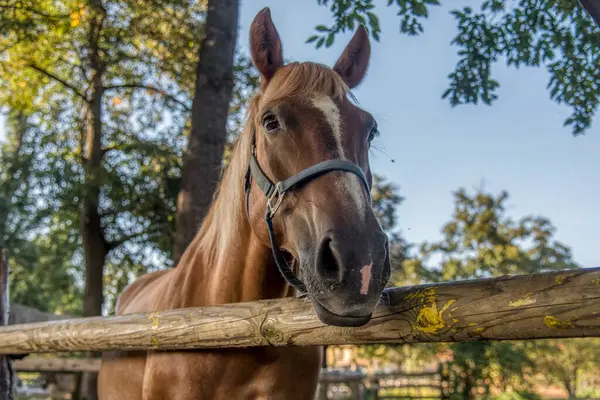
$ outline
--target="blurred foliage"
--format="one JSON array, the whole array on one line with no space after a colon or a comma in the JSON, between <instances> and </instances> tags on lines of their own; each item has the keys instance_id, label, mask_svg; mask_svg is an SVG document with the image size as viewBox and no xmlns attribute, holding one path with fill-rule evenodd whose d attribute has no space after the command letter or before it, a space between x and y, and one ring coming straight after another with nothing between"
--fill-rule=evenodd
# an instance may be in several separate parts
<instances>
[{"instance_id":1,"label":"blurred foliage","mask_svg":"<svg viewBox=\"0 0 600 400\"><path fill-rule=\"evenodd\" d=\"M28 275L32 282L26 286L18 282L21 289L32 294L19 299L35 307L36 281L64 290L46 292L59 298L66 293L82 291L84 257L82 253L80 208L87 193L99 190L97 210L101 217L102 235L109 250L109 262L116 262L115 255L126 253L124 269L153 264L146 254L135 249L135 244L143 243L163 254L170 250L177 188L177 176L183 145L198 43L202 37L202 4L195 2L157 0L143 3L130 1L110 2L76 2L4 1L0 20L0 106L9 112L20 112L28 129L22 132L9 125L7 131L8 142L20 141L24 150L13 157L13 165L20 171L26 164L28 174L26 198L31 205L26 209L13 200L9 212L19 218L25 215L39 223L14 231L30 245L37 244L37 253L21 251L17 243L11 243L11 254L37 254L25 263L12 262L17 275L19 264L24 270L41 272L42 276ZM93 183L86 181L85 166L90 145L90 128L100 137L102 159ZM95 101L101 101L99 127L89 117ZM9 154L11 149L5 148L2 154ZM46 301L46 308L54 303Z\"/></svg>"},{"instance_id":2,"label":"blurred foliage","mask_svg":"<svg viewBox=\"0 0 600 400\"><path fill-rule=\"evenodd\" d=\"M375 174L373 177L373 187L371 192L372 200L372 206L379 221L384 231L390 231L397 227L397 217L396 213L397 209L402 203L404 201L404 197L399 194L399 187L393 183L389 182L382 176Z\"/></svg>"},{"instance_id":3,"label":"blurred foliage","mask_svg":"<svg viewBox=\"0 0 600 400\"><path fill-rule=\"evenodd\" d=\"M441 228L442 237L439 241L421 243L418 256L408 262L421 271L428 271L427 280L438 282L444 281L491 277L509 274L522 274L554 270L578 268L566 246L553 238L556 229L547 218L539 216L526 216L516 220L506 215L508 194L505 190L496 195L480 189L471 194L462 188L454 192L454 211L451 220ZM492 385L505 391L518 390L528 392L529 380L525 378L537 368L535 361L523 346L510 342L465 342L449 344L452 357L448 363L450 382L454 383L453 392L464 398L474 398L473 389L482 387L488 395ZM435 266L428 265L431 258L435 259Z\"/></svg>"},{"instance_id":4,"label":"blurred foliage","mask_svg":"<svg viewBox=\"0 0 600 400\"><path fill-rule=\"evenodd\" d=\"M578 338L576 339L555 339L524 342L521 345L535 364L536 370L543 374L548 384L559 384L565 389L571 398L580 398L584 391L580 389L582 380L586 378L592 378L597 382L600 363L600 338Z\"/></svg>"},{"instance_id":5,"label":"blurred foliage","mask_svg":"<svg viewBox=\"0 0 600 400\"><path fill-rule=\"evenodd\" d=\"M406 252L400 268L396 268L393 278L393 286L490 277L508 274L519 274L578 268L568 247L554 239L556 229L547 218L539 216L526 216L516 220L507 215L509 196L506 191L495 194L479 189L472 193L462 188L454 192L454 211L450 220L441 227L441 239L411 247L417 251ZM358 355L377 361L378 365L395 364L407 372L443 359L452 397L459 399L478 398L474 393L483 390L483 398L492 398L491 388L504 392L504 398L534 399L533 376L542 376L546 384L561 383L569 392L578 387L578 378L594 370L600 354L600 341L593 339L563 339L559 340L517 342L471 342L443 344L427 343L389 346L381 345L359 346Z\"/></svg>"},{"instance_id":6,"label":"blurred foliage","mask_svg":"<svg viewBox=\"0 0 600 400\"><path fill-rule=\"evenodd\" d=\"M514 220L505 214L509 195L504 191L496 195L479 190L471 195L462 188L454 192L454 211L451 220L441 228L442 239L436 242L425 242L421 244L419 258L414 261L423 270L431 271L428 280L441 281L480 278L510 274L519 274L568 269L579 267L572 261L571 250L563 244L553 239L556 229L547 218L539 216L527 216ZM427 266L428 261L435 257L435 266Z\"/></svg>"},{"instance_id":7,"label":"blurred foliage","mask_svg":"<svg viewBox=\"0 0 600 400\"><path fill-rule=\"evenodd\" d=\"M84 170L87 130L90 124L87 118L92 91L102 91L100 195L99 210L104 237L110 249L105 267L106 307L109 312L117 294L132 278L149 270L169 266L182 155L186 145L197 58L202 37L205 2L189 1L103 1L104 12L101 25L93 25L89 3L70 1L57 3L32 1L3 1L0 22L0 107L8 116L7 139L2 148L0 210L4 209L2 238L11 250L11 261L15 275L29 276L13 292L15 301L45 309L60 309L66 293L72 293L71 300L80 297L83 283L83 260L79 211L86 188ZM232 108L232 129L239 120L249 94L256 86L256 80L248 69L249 59L240 53L237 60L235 93ZM103 75L101 88L93 87L93 77L98 71L91 66L90 53L98 52ZM43 293L54 300L38 298L36 281L57 288ZM82 305L79 299L69 306L72 312Z\"/></svg>"},{"instance_id":8,"label":"blurred foliage","mask_svg":"<svg viewBox=\"0 0 600 400\"><path fill-rule=\"evenodd\" d=\"M457 34L450 43L456 47L459 59L454 70L448 75L449 85L441 97L448 99L451 105L483 103L489 105L499 97L497 93L500 83L492 77L492 65L503 58L508 66L518 68L522 66L545 67L550 75L548 85L550 99L571 108L572 113L564 122L564 126L569 126L573 135L583 134L590 128L600 100L600 32L592 19L577 0L520 0L516 1L498 0L486 0L479 3L479 11L467 6L449 11L457 23ZM333 45L336 36L363 23L375 40L379 41L381 30L374 0L317 0L318 5L329 7L334 20L330 26L320 24L315 27L316 33L306 40L317 47ZM424 21L429 16L431 8L440 5L440 0L388 0L386 13L395 10L400 20L400 33L415 36L424 32ZM456 8L455 2L446 2Z\"/></svg>"},{"instance_id":9,"label":"blurred foliage","mask_svg":"<svg viewBox=\"0 0 600 400\"><path fill-rule=\"evenodd\" d=\"M40 200L36 193L37 178L34 171L35 155L31 141L35 138L35 129L28 125L25 113L13 111L7 116L7 129L14 133L1 147L0 158L0 203L4 203L5 209L0 214L0 245L9 249L11 271L10 290L12 301L32 306L42 311L67 313L76 315L81 308L82 293L73 283L75 267L72 261L73 255L77 250L77 238L69 235L70 220L63 220L61 210L54 213L47 209L43 209L38 212ZM42 231L43 235L30 235L34 231Z\"/></svg>"}]
</instances>

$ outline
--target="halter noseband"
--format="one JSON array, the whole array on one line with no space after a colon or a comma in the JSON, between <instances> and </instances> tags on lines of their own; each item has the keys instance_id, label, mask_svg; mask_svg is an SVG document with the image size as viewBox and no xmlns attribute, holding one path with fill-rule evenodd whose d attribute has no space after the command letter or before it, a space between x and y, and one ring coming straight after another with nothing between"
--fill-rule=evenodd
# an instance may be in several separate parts
<instances>
[{"instance_id":1,"label":"halter noseband","mask_svg":"<svg viewBox=\"0 0 600 400\"><path fill-rule=\"evenodd\" d=\"M306 286L294 273L286 261L277 244L273 227L272 219L282 202L286 192L306 182L326 173L334 171L343 171L353 173L358 177L369 194L370 188L362 169L354 163L345 160L337 159L327 160L316 164L301 171L297 174L275 184L267 177L260 167L255 155L255 133L251 143L251 152L248 169L245 176L245 194L246 212L249 219L249 196L251 185L251 176L267 198L265 217L269 233L273 255L280 273L289 284L302 294L307 292Z\"/></svg>"}]
</instances>

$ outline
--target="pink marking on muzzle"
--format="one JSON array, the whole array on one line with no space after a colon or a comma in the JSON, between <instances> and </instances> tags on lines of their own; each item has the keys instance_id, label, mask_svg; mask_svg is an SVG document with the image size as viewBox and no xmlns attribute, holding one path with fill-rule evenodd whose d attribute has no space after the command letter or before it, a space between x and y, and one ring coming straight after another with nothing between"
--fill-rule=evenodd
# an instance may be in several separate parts
<instances>
[{"instance_id":1,"label":"pink marking on muzzle","mask_svg":"<svg viewBox=\"0 0 600 400\"><path fill-rule=\"evenodd\" d=\"M371 261L371 263L362 267L360 271L361 273L361 285L360 294L364 295L368 295L369 285L372 277L372 273L371 272L373 263Z\"/></svg>"}]
</instances>

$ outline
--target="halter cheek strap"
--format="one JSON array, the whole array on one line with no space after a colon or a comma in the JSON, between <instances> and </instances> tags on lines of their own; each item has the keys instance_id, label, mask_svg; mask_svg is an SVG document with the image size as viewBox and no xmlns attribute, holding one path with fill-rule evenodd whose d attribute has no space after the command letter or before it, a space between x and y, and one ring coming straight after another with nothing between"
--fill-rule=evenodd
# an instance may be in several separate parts
<instances>
[{"instance_id":1,"label":"halter cheek strap","mask_svg":"<svg viewBox=\"0 0 600 400\"><path fill-rule=\"evenodd\" d=\"M265 213L265 218L269 233L273 255L280 273L289 284L302 294L307 292L306 286L294 273L285 259L276 241L272 219L282 202L286 192L322 175L334 171L342 171L356 174L369 194L370 187L362 170L359 166L349 161L338 159L326 160L303 170L297 174L275 184L269 179L260 167L255 155L255 137L253 137L251 145L251 154L248 169L245 176L245 202L247 216L249 217L249 196L252 178L267 198L267 205Z\"/></svg>"}]
</instances>

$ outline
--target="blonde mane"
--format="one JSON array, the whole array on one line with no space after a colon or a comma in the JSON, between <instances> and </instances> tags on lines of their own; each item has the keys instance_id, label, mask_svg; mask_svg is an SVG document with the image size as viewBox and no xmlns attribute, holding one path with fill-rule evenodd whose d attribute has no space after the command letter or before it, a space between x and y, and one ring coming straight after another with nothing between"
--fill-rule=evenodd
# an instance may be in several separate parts
<instances>
[{"instance_id":1,"label":"blonde mane","mask_svg":"<svg viewBox=\"0 0 600 400\"><path fill-rule=\"evenodd\" d=\"M338 74L328 67L317 63L309 62L294 62L280 68L264 90L254 95L250 101L243 130L232 146L232 155L214 195L212 204L199 230L182 259L184 260L200 251L205 265L214 265L222 256L223 252L230 251L243 233L243 229L246 219L244 204L244 179L249 161L251 141L260 105L292 97L296 99L308 101L316 95L325 94L337 100L349 94L349 88Z\"/></svg>"}]
</instances>

